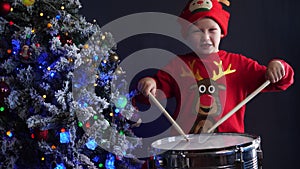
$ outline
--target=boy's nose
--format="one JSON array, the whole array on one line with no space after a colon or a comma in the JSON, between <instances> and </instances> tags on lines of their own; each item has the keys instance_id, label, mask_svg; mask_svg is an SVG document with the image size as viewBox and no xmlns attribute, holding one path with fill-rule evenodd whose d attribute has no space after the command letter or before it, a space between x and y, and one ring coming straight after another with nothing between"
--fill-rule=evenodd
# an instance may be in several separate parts
<instances>
[{"instance_id":1,"label":"boy's nose","mask_svg":"<svg viewBox=\"0 0 300 169\"><path fill-rule=\"evenodd\" d=\"M206 32L202 32L201 40L204 41L209 40L209 34Z\"/></svg>"}]
</instances>

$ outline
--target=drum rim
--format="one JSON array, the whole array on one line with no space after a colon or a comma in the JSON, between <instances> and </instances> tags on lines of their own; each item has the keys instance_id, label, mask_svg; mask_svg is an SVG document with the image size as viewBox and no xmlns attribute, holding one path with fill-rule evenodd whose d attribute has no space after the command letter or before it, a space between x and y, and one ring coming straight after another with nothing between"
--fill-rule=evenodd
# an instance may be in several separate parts
<instances>
[{"instance_id":1,"label":"drum rim","mask_svg":"<svg viewBox=\"0 0 300 169\"><path fill-rule=\"evenodd\" d=\"M252 141L246 143L229 146L225 146L221 148L215 148L195 150L179 150L173 149L155 148L153 145L153 144L158 142L159 141L165 140L175 136L172 136L161 139L154 141L151 145L151 147L155 150L167 152L167 151L178 152L200 153L203 152L209 153L210 152L215 153L217 152L222 154L225 153L232 153L232 149L243 147L243 151L247 151L249 148L253 149L253 146L256 150L260 145L261 141L260 136L255 135L247 133L237 133L226 132L222 133L200 133L203 135L225 135L238 136L242 136L249 137L253 139ZM186 136L190 137L198 134L189 134ZM178 137L180 136L176 136L174 137Z\"/></svg>"}]
</instances>

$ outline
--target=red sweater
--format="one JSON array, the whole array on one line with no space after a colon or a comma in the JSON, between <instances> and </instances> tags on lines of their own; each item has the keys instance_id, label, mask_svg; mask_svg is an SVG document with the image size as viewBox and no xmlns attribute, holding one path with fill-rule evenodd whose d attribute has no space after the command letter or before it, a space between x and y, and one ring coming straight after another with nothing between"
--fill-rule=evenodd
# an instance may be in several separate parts
<instances>
[{"instance_id":1,"label":"red sweater","mask_svg":"<svg viewBox=\"0 0 300 169\"><path fill-rule=\"evenodd\" d=\"M186 133L189 133L196 119L199 110L200 113L199 104L202 112L213 111L218 116L214 116L215 120L216 120L222 117L230 111L256 89L266 81L265 78L266 67L251 59L239 54L230 53L221 50L217 54L204 58L199 59L194 53L183 55L171 61L164 69L159 71L154 78L157 83L157 88L163 90L167 98L171 97L175 97L177 101L177 105L175 115L176 122L181 126ZM244 133L244 120L245 106L244 106L217 128L219 132L235 132ZM280 60L284 67L286 73L282 80L274 84L271 84L264 89L263 92L270 91L277 91L286 90L293 82L293 68L282 60ZM208 83L215 87L204 86ZM210 97L211 93L214 93L214 98ZM203 100L200 96L206 94ZM217 108L209 107L210 104ZM204 94L204 89L208 90ZM194 76L189 73L192 71Z\"/></svg>"}]
</instances>

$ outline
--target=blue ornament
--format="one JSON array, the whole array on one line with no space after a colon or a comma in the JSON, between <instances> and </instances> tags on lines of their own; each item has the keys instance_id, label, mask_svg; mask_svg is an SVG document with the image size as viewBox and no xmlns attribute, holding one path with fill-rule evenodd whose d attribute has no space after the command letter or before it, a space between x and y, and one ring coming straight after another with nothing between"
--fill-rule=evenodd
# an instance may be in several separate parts
<instances>
[{"instance_id":1,"label":"blue ornament","mask_svg":"<svg viewBox=\"0 0 300 169\"><path fill-rule=\"evenodd\" d=\"M115 162L115 158L112 154L108 154L105 164L105 167L108 169L115 169L114 162Z\"/></svg>"},{"instance_id":2,"label":"blue ornament","mask_svg":"<svg viewBox=\"0 0 300 169\"><path fill-rule=\"evenodd\" d=\"M54 169L66 169L66 168L63 163L60 163L59 165L58 163Z\"/></svg>"},{"instance_id":3,"label":"blue ornament","mask_svg":"<svg viewBox=\"0 0 300 169\"><path fill-rule=\"evenodd\" d=\"M61 132L60 135L60 143L69 143L70 141L70 136L69 132L65 131L66 132Z\"/></svg>"},{"instance_id":4,"label":"blue ornament","mask_svg":"<svg viewBox=\"0 0 300 169\"><path fill-rule=\"evenodd\" d=\"M86 143L86 147L91 150L95 150L97 146L98 146L96 141L94 140L96 139L88 139L90 140Z\"/></svg>"},{"instance_id":5,"label":"blue ornament","mask_svg":"<svg viewBox=\"0 0 300 169\"><path fill-rule=\"evenodd\" d=\"M121 109L125 107L127 105L128 101L126 96L120 95L116 100L114 103L116 107Z\"/></svg>"}]
</instances>

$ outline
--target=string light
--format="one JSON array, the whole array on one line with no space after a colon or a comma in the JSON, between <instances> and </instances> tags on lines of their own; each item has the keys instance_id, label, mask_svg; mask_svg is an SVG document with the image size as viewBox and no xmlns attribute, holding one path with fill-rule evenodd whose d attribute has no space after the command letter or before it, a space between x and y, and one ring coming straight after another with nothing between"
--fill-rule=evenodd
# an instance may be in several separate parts
<instances>
[{"instance_id":1,"label":"string light","mask_svg":"<svg viewBox=\"0 0 300 169\"><path fill-rule=\"evenodd\" d=\"M6 134L8 137L12 137L13 135L13 134L10 130L6 132Z\"/></svg>"},{"instance_id":2,"label":"string light","mask_svg":"<svg viewBox=\"0 0 300 169\"><path fill-rule=\"evenodd\" d=\"M51 28L52 26L51 22L50 24L49 22L47 25L47 28Z\"/></svg>"},{"instance_id":3,"label":"string light","mask_svg":"<svg viewBox=\"0 0 300 169\"><path fill-rule=\"evenodd\" d=\"M56 148L55 144L54 146L53 144L51 147L52 150L55 150Z\"/></svg>"},{"instance_id":4,"label":"string light","mask_svg":"<svg viewBox=\"0 0 300 169\"><path fill-rule=\"evenodd\" d=\"M4 112L5 108L3 106L1 107L0 108L0 112Z\"/></svg>"},{"instance_id":5,"label":"string light","mask_svg":"<svg viewBox=\"0 0 300 169\"><path fill-rule=\"evenodd\" d=\"M60 15L56 15L56 19L59 20L61 19L61 16Z\"/></svg>"},{"instance_id":6,"label":"string light","mask_svg":"<svg viewBox=\"0 0 300 169\"><path fill-rule=\"evenodd\" d=\"M95 150L98 145L96 141L94 140L96 139L89 139L89 141L85 144L87 148L91 150Z\"/></svg>"},{"instance_id":7,"label":"string light","mask_svg":"<svg viewBox=\"0 0 300 169\"><path fill-rule=\"evenodd\" d=\"M90 128L90 123L88 121L85 126L87 127L85 128Z\"/></svg>"}]
</instances>

